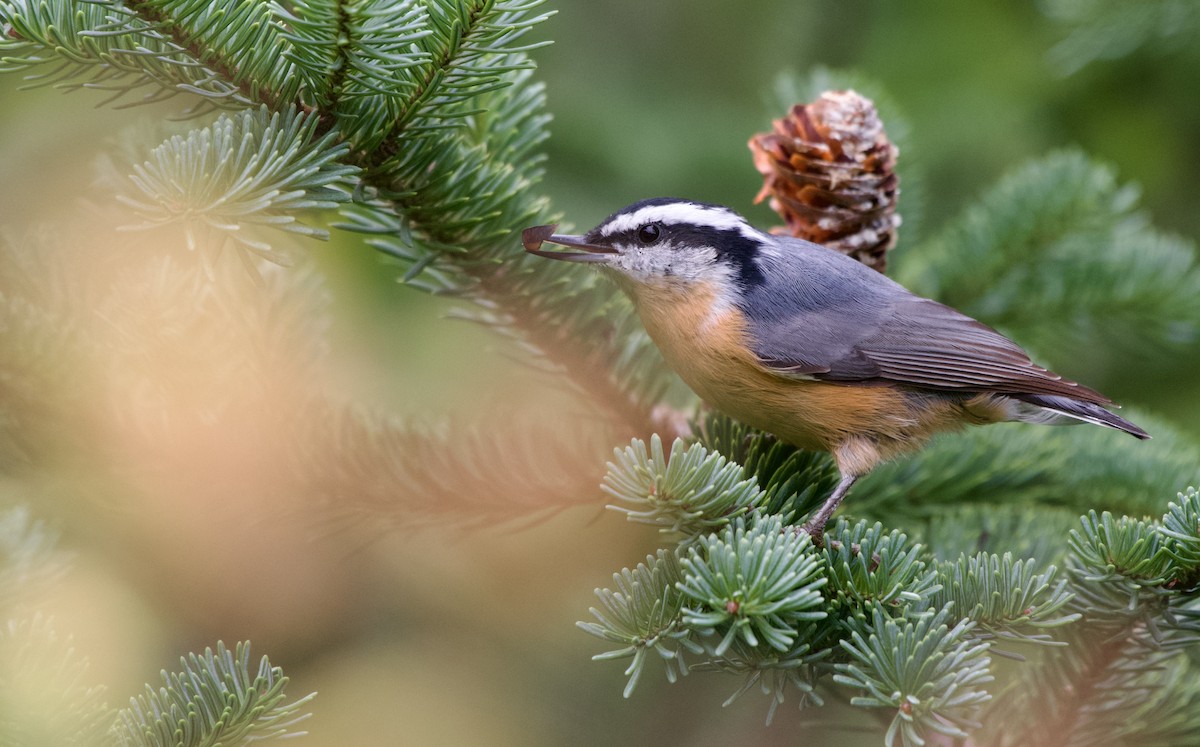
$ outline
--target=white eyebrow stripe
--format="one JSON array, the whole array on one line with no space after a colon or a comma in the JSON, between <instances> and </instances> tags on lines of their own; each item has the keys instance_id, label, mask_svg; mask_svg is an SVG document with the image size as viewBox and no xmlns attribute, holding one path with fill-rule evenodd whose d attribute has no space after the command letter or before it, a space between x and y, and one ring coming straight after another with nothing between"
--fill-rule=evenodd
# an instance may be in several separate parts
<instances>
[{"instance_id":1,"label":"white eyebrow stripe","mask_svg":"<svg viewBox=\"0 0 1200 747\"><path fill-rule=\"evenodd\" d=\"M747 238L760 239L760 233L750 226L739 216L724 208L704 206L692 203L681 202L659 205L652 205L641 208L634 212L620 215L602 227L601 235L606 236L630 230L651 222L661 222L668 225L675 224L691 224L709 227L719 230L736 230Z\"/></svg>"}]
</instances>

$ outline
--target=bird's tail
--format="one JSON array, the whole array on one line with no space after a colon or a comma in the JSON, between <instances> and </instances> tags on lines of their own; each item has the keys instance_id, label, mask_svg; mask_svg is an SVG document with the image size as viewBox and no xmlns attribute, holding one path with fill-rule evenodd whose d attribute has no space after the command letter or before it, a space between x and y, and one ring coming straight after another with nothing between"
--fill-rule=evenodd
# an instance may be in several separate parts
<instances>
[{"instance_id":1,"label":"bird's tail","mask_svg":"<svg viewBox=\"0 0 1200 747\"><path fill-rule=\"evenodd\" d=\"M1150 435L1140 427L1096 404L1076 400L1061 396L1036 394L1011 395L1017 404L1013 417L1018 421L1053 425L1072 424L1087 422L1120 430L1140 439L1150 439Z\"/></svg>"}]
</instances>

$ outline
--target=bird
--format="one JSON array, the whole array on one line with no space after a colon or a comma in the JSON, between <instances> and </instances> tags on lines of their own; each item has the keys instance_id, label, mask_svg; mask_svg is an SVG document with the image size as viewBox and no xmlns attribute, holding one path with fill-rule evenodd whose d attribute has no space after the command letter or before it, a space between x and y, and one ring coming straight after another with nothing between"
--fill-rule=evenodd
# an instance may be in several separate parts
<instances>
[{"instance_id":1,"label":"bird","mask_svg":"<svg viewBox=\"0 0 1200 747\"><path fill-rule=\"evenodd\" d=\"M707 405L797 447L831 452L841 477L833 491L802 528L818 545L823 543L825 525L856 481L880 464L918 449L936 433L1009 420L1041 424L1090 423L1123 431L1139 439L1151 438L1142 428L1106 409L1114 403L1103 395L1035 364L1021 347L992 328L948 306L913 293L890 278L837 251L802 239L760 231L734 210L721 205L679 198L652 198L621 208L584 235L557 234L557 224L529 227L521 233L525 252L549 259L590 264L610 276L631 299L643 325L668 364Z\"/></svg>"}]
</instances>

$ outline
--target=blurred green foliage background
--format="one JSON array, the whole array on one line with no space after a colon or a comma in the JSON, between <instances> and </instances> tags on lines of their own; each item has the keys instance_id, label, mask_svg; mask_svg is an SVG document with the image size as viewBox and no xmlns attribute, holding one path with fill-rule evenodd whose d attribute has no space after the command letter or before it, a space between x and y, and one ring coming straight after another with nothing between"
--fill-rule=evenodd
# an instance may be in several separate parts
<instances>
[{"instance_id":1,"label":"blurred green foliage background","mask_svg":"<svg viewBox=\"0 0 1200 747\"><path fill-rule=\"evenodd\" d=\"M337 535L299 519L230 529L242 507L214 500L132 518L66 506L48 494L32 499L14 484L0 483L6 502L25 501L64 529L63 547L77 554L76 569L43 604L92 660L91 676L107 685L114 706L186 650L247 638L292 676L295 694L318 690L307 745L791 744L801 740L800 724L815 716L783 708L770 728L762 726L767 704L752 697L720 709L734 682L700 673L675 686L647 678L629 703L622 701L620 667L587 661L601 647L574 627L613 568L634 564L656 544L654 535L605 513L576 508L528 530L386 529L368 544L359 534ZM782 113L772 92L781 71L803 76L816 66L852 71L887 94L882 116L907 123L900 157L902 230L892 262L904 263L904 248L957 213L1007 170L1059 147L1077 145L1144 189L1143 204L1160 228L1200 237L1200 47L1193 3L846 1L643 2L642 0L558 3L559 14L535 33L556 43L535 53L554 116L544 188L568 222L585 229L624 204L649 196L673 195L726 203L765 225L775 216L751 201L760 184L744 143ZM336 233L331 244L307 244L327 277L333 320L327 339L339 364L335 383L349 399L426 419L554 396L551 383L510 362L504 343L475 328L441 319L448 304L396 285L396 272L355 236ZM122 138L148 149L166 135L159 125L178 105L120 110L93 107L102 97L93 92L18 91L19 79L0 75L0 227L17 235L76 211L109 207L92 186L97 159L114 158ZM1193 381L1141 381L1134 361L1111 395L1140 404L1200 436L1200 391ZM1106 25L1107 14L1126 4L1160 15L1147 32L1131 22ZM829 743L842 714L835 703L806 734L810 743ZM124 543L130 523L160 535L154 542ZM878 735L837 732L842 744L878 744ZM1100 59L1078 65L1093 39Z\"/></svg>"}]
</instances>

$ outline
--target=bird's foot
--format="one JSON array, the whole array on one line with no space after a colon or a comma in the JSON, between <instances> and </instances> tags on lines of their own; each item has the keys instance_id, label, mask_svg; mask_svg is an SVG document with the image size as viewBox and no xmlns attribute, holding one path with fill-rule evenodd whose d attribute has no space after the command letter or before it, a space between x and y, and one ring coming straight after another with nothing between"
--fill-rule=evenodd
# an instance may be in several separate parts
<instances>
[{"instance_id":1,"label":"bird's foot","mask_svg":"<svg viewBox=\"0 0 1200 747\"><path fill-rule=\"evenodd\" d=\"M813 546L819 549L825 548L825 521L818 522L814 519L795 530L797 534L807 534L812 542Z\"/></svg>"}]
</instances>

